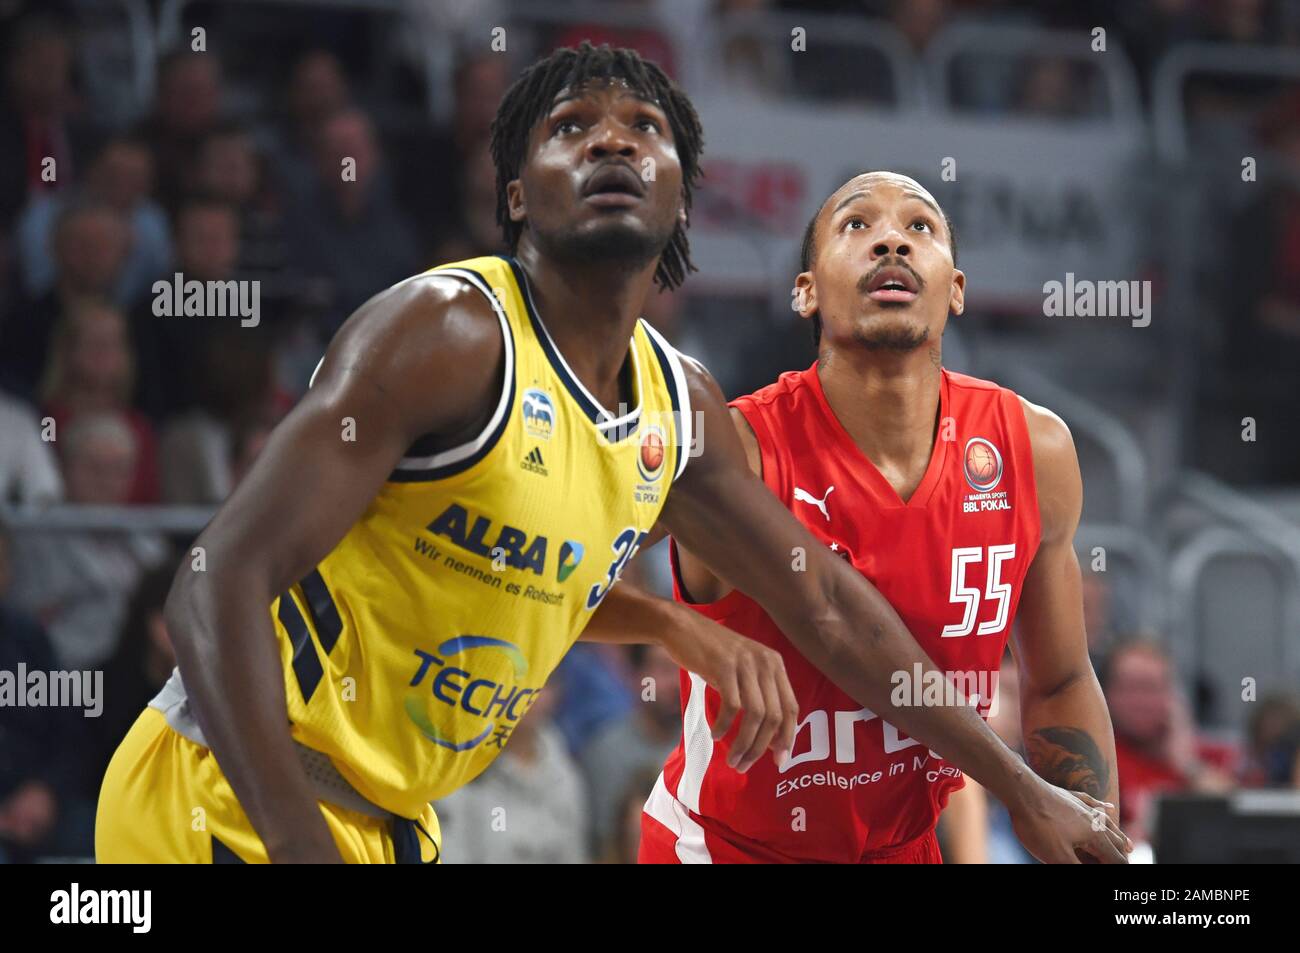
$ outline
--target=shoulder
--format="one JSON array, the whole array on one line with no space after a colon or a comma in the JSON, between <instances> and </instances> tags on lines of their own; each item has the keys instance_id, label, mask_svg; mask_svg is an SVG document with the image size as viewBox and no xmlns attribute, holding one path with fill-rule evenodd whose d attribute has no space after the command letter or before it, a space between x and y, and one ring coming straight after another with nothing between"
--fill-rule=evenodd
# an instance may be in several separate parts
<instances>
[{"instance_id":1,"label":"shoulder","mask_svg":"<svg viewBox=\"0 0 1300 953\"><path fill-rule=\"evenodd\" d=\"M1073 439L1067 424L1053 411L1017 396L1024 413L1032 451L1036 486L1042 523L1043 539L1050 540L1064 532L1072 537L1074 524L1078 521L1082 506L1082 481Z\"/></svg>"},{"instance_id":2,"label":"shoulder","mask_svg":"<svg viewBox=\"0 0 1300 953\"><path fill-rule=\"evenodd\" d=\"M327 398L364 387L377 391L397 406L403 417L410 415L420 431L436 431L455 426L474 416L494 396L499 385L498 371L506 346L501 321L486 294L464 278L429 271L396 284L363 304L342 326L331 343L312 382L312 390Z\"/></svg>"},{"instance_id":3,"label":"shoulder","mask_svg":"<svg viewBox=\"0 0 1300 953\"><path fill-rule=\"evenodd\" d=\"M1015 395L1023 411L1034 457L1036 471L1041 475L1045 467L1049 471L1065 466L1073 466L1077 471L1077 457L1071 432L1062 418L1050 409L1033 403L1021 396Z\"/></svg>"}]
</instances>

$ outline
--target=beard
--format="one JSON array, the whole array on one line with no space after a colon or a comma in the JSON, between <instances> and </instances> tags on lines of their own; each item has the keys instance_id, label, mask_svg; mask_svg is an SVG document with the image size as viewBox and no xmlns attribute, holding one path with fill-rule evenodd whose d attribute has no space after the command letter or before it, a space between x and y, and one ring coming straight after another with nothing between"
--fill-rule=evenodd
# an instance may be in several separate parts
<instances>
[{"instance_id":1,"label":"beard","mask_svg":"<svg viewBox=\"0 0 1300 953\"><path fill-rule=\"evenodd\" d=\"M610 266L621 270L634 271L655 260L664 252L672 238L676 225L675 219L668 227L659 229L646 229L621 221L589 223L583 228L546 233L534 231L534 238L538 248L544 255L563 262Z\"/></svg>"},{"instance_id":2,"label":"beard","mask_svg":"<svg viewBox=\"0 0 1300 953\"><path fill-rule=\"evenodd\" d=\"M923 326L919 327L907 324L895 324L871 330L854 329L854 340L869 350L890 351L903 353L915 350L924 345L929 339L929 329Z\"/></svg>"}]
</instances>

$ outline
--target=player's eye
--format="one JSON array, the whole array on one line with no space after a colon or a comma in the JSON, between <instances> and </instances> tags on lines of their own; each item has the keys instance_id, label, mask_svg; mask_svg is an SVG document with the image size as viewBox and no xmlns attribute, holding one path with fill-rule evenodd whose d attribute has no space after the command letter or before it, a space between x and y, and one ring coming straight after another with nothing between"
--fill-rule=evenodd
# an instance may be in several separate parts
<instances>
[{"instance_id":1,"label":"player's eye","mask_svg":"<svg viewBox=\"0 0 1300 953\"><path fill-rule=\"evenodd\" d=\"M562 135L580 129L579 124L574 119L560 119L555 122L552 128L552 135Z\"/></svg>"},{"instance_id":2,"label":"player's eye","mask_svg":"<svg viewBox=\"0 0 1300 953\"><path fill-rule=\"evenodd\" d=\"M857 217L851 217L842 225L843 230L859 230L852 227L856 225L863 229L867 227L865 222L861 219Z\"/></svg>"},{"instance_id":3,"label":"player's eye","mask_svg":"<svg viewBox=\"0 0 1300 953\"><path fill-rule=\"evenodd\" d=\"M662 132L660 124L656 120L648 118L643 118L638 120L635 124L636 128L647 128L651 131L658 133Z\"/></svg>"},{"instance_id":4,"label":"player's eye","mask_svg":"<svg viewBox=\"0 0 1300 953\"><path fill-rule=\"evenodd\" d=\"M918 219L913 222L911 227L915 229L918 225L927 231L934 231L932 226L926 219Z\"/></svg>"}]
</instances>

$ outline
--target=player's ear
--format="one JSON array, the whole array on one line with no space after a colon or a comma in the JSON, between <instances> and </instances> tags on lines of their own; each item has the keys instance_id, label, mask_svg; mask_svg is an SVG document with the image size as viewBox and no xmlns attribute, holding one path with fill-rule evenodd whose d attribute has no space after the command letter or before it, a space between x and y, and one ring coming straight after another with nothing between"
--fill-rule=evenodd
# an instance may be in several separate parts
<instances>
[{"instance_id":1,"label":"player's ear","mask_svg":"<svg viewBox=\"0 0 1300 953\"><path fill-rule=\"evenodd\" d=\"M526 203L523 186L521 180L516 179L509 182L506 187L507 195L507 204L510 220L514 222L523 222L526 217Z\"/></svg>"},{"instance_id":2,"label":"player's ear","mask_svg":"<svg viewBox=\"0 0 1300 953\"><path fill-rule=\"evenodd\" d=\"M688 226L688 216L684 204L679 207L677 217L678 224L685 230Z\"/></svg>"},{"instance_id":3,"label":"player's ear","mask_svg":"<svg viewBox=\"0 0 1300 953\"><path fill-rule=\"evenodd\" d=\"M961 315L964 310L964 300L965 278L964 272L958 270L954 270L950 298L950 312L955 315Z\"/></svg>"},{"instance_id":4,"label":"player's ear","mask_svg":"<svg viewBox=\"0 0 1300 953\"><path fill-rule=\"evenodd\" d=\"M794 287L792 291L792 309L802 317L807 318L817 311L815 284L811 272L801 272L796 278Z\"/></svg>"}]
</instances>

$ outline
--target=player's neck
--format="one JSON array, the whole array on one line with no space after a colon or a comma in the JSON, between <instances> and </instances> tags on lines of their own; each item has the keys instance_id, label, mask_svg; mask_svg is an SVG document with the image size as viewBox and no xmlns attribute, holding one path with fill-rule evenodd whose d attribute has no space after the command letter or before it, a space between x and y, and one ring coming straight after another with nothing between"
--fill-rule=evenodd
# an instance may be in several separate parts
<instances>
[{"instance_id":1,"label":"player's neck","mask_svg":"<svg viewBox=\"0 0 1300 953\"><path fill-rule=\"evenodd\" d=\"M597 264L567 263L543 257L531 243L522 242L516 256L527 275L539 315L574 374L605 407L612 408L620 402L619 376L627 355L632 332L653 279L656 262L633 271Z\"/></svg>"},{"instance_id":2,"label":"player's neck","mask_svg":"<svg viewBox=\"0 0 1300 953\"><path fill-rule=\"evenodd\" d=\"M933 448L940 400L941 369L938 347L924 347L909 353L870 351L860 348L823 349L817 366L820 382L832 411L860 449L880 468L925 469Z\"/></svg>"}]
</instances>

